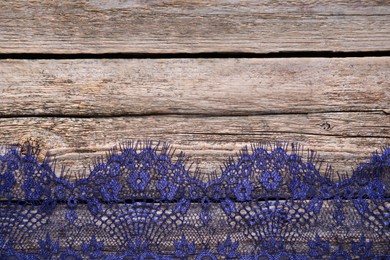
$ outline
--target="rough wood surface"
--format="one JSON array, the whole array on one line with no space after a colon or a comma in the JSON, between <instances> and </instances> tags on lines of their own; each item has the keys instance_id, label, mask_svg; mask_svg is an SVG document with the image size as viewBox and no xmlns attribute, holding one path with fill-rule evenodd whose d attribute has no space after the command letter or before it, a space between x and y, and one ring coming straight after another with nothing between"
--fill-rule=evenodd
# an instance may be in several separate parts
<instances>
[{"instance_id":1,"label":"rough wood surface","mask_svg":"<svg viewBox=\"0 0 390 260\"><path fill-rule=\"evenodd\" d=\"M0 53L169 53L228 52L247 52L260 53L302 51L374 51L390 49L390 7L387 1L364 0L310 1L306 0L282 1L259 1L255 0L241 1L144 1L131 1L115 0L111 1L89 0L54 1L44 0L24 1L0 1Z\"/></svg>"},{"instance_id":2,"label":"rough wood surface","mask_svg":"<svg viewBox=\"0 0 390 260\"><path fill-rule=\"evenodd\" d=\"M166 114L236 115L303 113L338 111L384 111L389 113L390 101L390 57L368 57L364 58L316 59L312 58L268 59L141 59L117 60L103 59L81 60L0 60L0 116L45 116L49 115L64 116L103 116Z\"/></svg>"},{"instance_id":3,"label":"rough wood surface","mask_svg":"<svg viewBox=\"0 0 390 260\"><path fill-rule=\"evenodd\" d=\"M295 142L317 152L324 163L321 169L323 174L328 162L335 171L330 177L334 180L350 175L354 167L368 159L374 151L390 144L390 57L332 58L302 58L311 52L324 56L336 51L335 56L362 56L372 52L377 56L390 50L390 6L388 0L317 0L215 1L79 0L36 0L26 1L0 1L0 154L10 143L29 144L41 148L37 158L41 161L48 152L57 160L56 174L62 174L62 165L71 180L87 172L97 157L102 157L115 145L128 141L162 140L170 143L176 152L183 151L190 157L192 174L198 169L204 181L220 173L220 168L229 156L235 156L245 145L277 141ZM386 226L361 225L354 201L344 200L345 226L334 229L331 201L324 201L317 223L292 240L301 253L308 253L307 238L317 234L329 241L333 251L351 246L362 234L384 252L388 243ZM54 222L41 226L37 223L30 234L16 229L30 225L22 222L11 231L28 250L37 249L39 239L45 236L47 231L60 234L62 240L100 228L101 222L82 227L70 226L65 218L69 206L59 201ZM240 240L240 247L252 248L245 232L232 231L232 226L218 224L212 233L208 226L194 225L189 233L198 247L214 236L208 245L214 248L230 234L233 241ZM185 218L183 230L175 232L164 228L161 234L161 251L172 252L172 242L178 240L191 221L199 222L201 206L194 202ZM106 232L96 232L98 241L106 241L104 250L116 252L117 238ZM210 207L213 215L225 218L220 207L213 202ZM80 203L77 209L81 216L88 216L86 205ZM146 57L158 57L150 54L164 54L165 59L142 59ZM14 223L15 218L2 218L3 226L8 221ZM15 207L34 207L16 201ZM386 202L381 209L385 215L390 204ZM74 242L78 249L86 238ZM292 53L298 58L287 58L286 53ZM251 55L283 52L279 55ZM260 187L255 185L253 193L258 192ZM378 236L378 229L386 235ZM4 215L4 204L0 208Z\"/></svg>"},{"instance_id":4,"label":"rough wood surface","mask_svg":"<svg viewBox=\"0 0 390 260\"><path fill-rule=\"evenodd\" d=\"M372 152L390 143L390 121L388 115L378 112L369 113L325 113L306 115L270 115L239 117L203 117L169 116L127 117L103 118L46 118L42 117L16 118L6 118L0 119L0 140L4 143L24 143L28 142L41 148L41 158L48 151L58 159L58 165L66 165L74 175L86 168L97 156L101 156L111 147L127 140L156 140L169 141L177 151L183 151L191 157L191 161L195 163L191 168L192 172L197 164L206 180L215 171L220 173L220 167L229 156L236 155L238 151L246 145L257 142L276 141L294 141L316 151L324 161L332 164L333 168L341 173L351 173L351 169L359 163L367 160Z\"/></svg>"}]
</instances>

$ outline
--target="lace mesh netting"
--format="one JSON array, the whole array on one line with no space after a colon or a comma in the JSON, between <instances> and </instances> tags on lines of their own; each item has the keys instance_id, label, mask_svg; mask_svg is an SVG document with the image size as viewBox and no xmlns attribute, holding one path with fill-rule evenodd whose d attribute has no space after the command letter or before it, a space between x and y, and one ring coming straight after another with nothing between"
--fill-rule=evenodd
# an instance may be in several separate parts
<instances>
[{"instance_id":1,"label":"lace mesh netting","mask_svg":"<svg viewBox=\"0 0 390 260\"><path fill-rule=\"evenodd\" d=\"M320 161L313 151L305 152L295 144L253 145L242 150L238 156L229 158L221 167L220 174L202 173L210 176L209 181L202 181L200 171L189 172L189 159L181 153L176 156L167 144L132 143L114 149L90 167L89 173L72 182L62 170L56 174L54 162L48 157L39 161L32 146L23 151L17 146L8 148L0 157L0 254L2 259L183 259L302 259L321 258L350 259L355 258L390 259L390 203L389 199L390 147L372 155L369 161L362 163L347 177L340 177L335 181L335 175L329 167L320 167Z\"/></svg>"}]
</instances>

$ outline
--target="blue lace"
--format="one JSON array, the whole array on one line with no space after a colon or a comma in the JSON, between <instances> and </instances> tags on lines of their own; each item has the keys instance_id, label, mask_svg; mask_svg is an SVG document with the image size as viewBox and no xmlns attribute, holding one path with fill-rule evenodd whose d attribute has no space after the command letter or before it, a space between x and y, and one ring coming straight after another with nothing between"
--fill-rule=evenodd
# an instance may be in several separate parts
<instances>
[{"instance_id":1,"label":"blue lace","mask_svg":"<svg viewBox=\"0 0 390 260\"><path fill-rule=\"evenodd\" d=\"M35 148L9 147L0 157L0 259L220 259L350 259L354 258L381 259L390 259L390 202L389 198L390 168L390 147L374 153L368 162L362 163L348 176L340 177L336 180L330 166L323 170L318 156L312 151L304 152L299 146L291 144L253 145L242 150L238 156L229 158L221 167L220 174L190 171L189 159L181 153L176 156L167 144L140 144L130 143L114 149L90 167L89 173L71 181L62 169L59 174L55 175L55 163L48 157L39 161ZM204 176L211 176L205 181Z\"/></svg>"}]
</instances>

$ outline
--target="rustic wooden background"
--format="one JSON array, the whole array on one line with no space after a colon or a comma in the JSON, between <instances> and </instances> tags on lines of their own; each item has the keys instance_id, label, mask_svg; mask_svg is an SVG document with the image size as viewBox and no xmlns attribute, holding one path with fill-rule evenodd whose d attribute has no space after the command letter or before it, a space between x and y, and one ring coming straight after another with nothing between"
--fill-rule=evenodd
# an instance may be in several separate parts
<instances>
[{"instance_id":1,"label":"rustic wooden background","mask_svg":"<svg viewBox=\"0 0 390 260\"><path fill-rule=\"evenodd\" d=\"M126 140L164 140L190 155L205 173L219 168L219 163L248 143L279 140L298 142L319 152L322 158L340 172L350 172L352 167L369 157L370 153L390 142L390 60L385 51L390 51L390 2L369 0L240 1L134 1L117 0L103 1L0 1L0 141L4 143L33 143L41 147L42 154L49 152L56 156L57 160L77 172L87 166L92 157L103 154L108 148Z\"/></svg>"},{"instance_id":2,"label":"rustic wooden background","mask_svg":"<svg viewBox=\"0 0 390 260\"><path fill-rule=\"evenodd\" d=\"M297 142L318 152L322 159L342 174L351 172L351 168L364 161L376 150L390 143L390 55L390 1L362 0L220 1L78 0L61 1L43 0L27 1L0 1L0 143L31 143L41 148L41 159L47 151L56 157L59 165L64 165L75 175L113 146L128 140L163 140L189 155L205 176L219 169L220 164L247 144L270 141L286 141Z\"/></svg>"}]
</instances>

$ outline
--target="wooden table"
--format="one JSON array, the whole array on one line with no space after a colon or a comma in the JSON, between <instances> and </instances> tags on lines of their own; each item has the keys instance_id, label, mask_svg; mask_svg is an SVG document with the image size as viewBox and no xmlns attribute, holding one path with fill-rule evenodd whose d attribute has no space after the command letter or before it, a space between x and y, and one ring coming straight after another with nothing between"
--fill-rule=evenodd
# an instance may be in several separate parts
<instances>
[{"instance_id":1,"label":"wooden table","mask_svg":"<svg viewBox=\"0 0 390 260\"><path fill-rule=\"evenodd\" d=\"M243 146L260 142L285 141L296 142L318 152L321 158L342 175L351 173L351 168L364 161L375 151L390 143L390 2L369 0L267 1L143 1L109 0L55 1L43 0L25 1L0 1L0 143L32 144L39 147L41 160L48 151L57 158L57 165L65 165L74 177L99 156L113 146L129 140L160 140L169 142L176 150L184 151L199 168L206 178L230 156L236 154Z\"/></svg>"}]
</instances>

